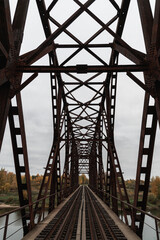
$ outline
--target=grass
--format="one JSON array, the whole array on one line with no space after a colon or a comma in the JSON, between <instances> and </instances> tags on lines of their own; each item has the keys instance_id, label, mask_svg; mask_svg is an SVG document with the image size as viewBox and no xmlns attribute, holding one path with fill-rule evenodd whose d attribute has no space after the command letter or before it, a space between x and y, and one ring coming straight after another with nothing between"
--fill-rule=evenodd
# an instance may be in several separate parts
<instances>
[{"instance_id":1,"label":"grass","mask_svg":"<svg viewBox=\"0 0 160 240\"><path fill-rule=\"evenodd\" d=\"M0 203L2 203L15 206L19 206L19 201L18 192L13 190L7 193L0 194ZM160 217L160 213L159 215L160 209L160 199L155 201L155 203L153 198L151 198L151 194L149 192L149 196L148 198L149 200L147 204L147 211L150 211L152 214L157 216ZM34 203L37 199L38 194L39 190L37 189L33 189L32 194L32 200ZM133 204L134 198L134 191L130 189L128 189L129 199L130 199L130 203ZM46 207L50 206L49 205L49 199L46 199ZM57 201L57 199L56 198L55 201L55 205Z\"/></svg>"},{"instance_id":2,"label":"grass","mask_svg":"<svg viewBox=\"0 0 160 240\"><path fill-rule=\"evenodd\" d=\"M18 207L19 203L19 199L17 191L15 191L6 193L0 195L0 202L6 204L13 205L17 205Z\"/></svg>"}]
</instances>

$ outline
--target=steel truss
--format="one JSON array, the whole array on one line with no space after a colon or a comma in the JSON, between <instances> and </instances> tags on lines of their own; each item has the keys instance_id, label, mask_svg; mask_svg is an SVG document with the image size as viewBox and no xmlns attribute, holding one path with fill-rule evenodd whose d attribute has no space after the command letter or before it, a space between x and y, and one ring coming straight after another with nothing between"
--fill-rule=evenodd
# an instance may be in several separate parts
<instances>
[{"instance_id":1,"label":"steel truss","mask_svg":"<svg viewBox=\"0 0 160 240\"><path fill-rule=\"evenodd\" d=\"M110 198L111 195L129 203L129 199L126 188L114 139L114 133L118 72L124 72L145 91L144 106L140 140L135 191L134 206L146 211L147 200L157 123L160 119L160 88L159 65L160 19L160 0L155 0L155 11L152 15L150 0L137 0L146 50L146 54L133 48L123 40L122 36L131 0L122 0L120 4L113 0L107 1L103 4L108 4L115 14L106 23L91 10L93 5L99 0L92 0L85 1L76 0L72 1L77 10L61 24L57 20L52 12L62 0L52 0L49 5L47 0L36 0L38 9L46 39L35 49L22 55L20 54L21 46L23 42L23 34L30 0L18 0L13 19L11 17L9 0L0 0L0 149L2 145L6 122L8 116L9 121L17 180L20 205L32 204L32 194L30 180L29 165L21 96L21 91L42 72L50 73L52 110L53 114L53 143L46 166L43 179L37 201L50 194L49 203L49 212L78 186L78 176L83 173L88 174L90 187L118 214L118 204L116 199ZM100 27L85 41L79 40L69 27L77 21L84 13ZM35 216L40 221L45 208L45 200L36 204L35 208L29 207L27 212L22 210L22 220L25 235L35 225ZM144 214L139 215L136 211L132 212L122 204L126 224L128 224L128 215L131 219L131 226L138 235L142 236L144 220ZM83 65L75 60L79 53L87 52L97 64L92 64L83 57ZM60 64L59 55L59 49L71 49L71 53ZM94 43L94 40L102 34L107 33L113 41ZM97 52L97 48L106 51L110 50L107 63ZM49 58L49 63L41 66L35 63L47 54ZM64 34L70 39L69 43L58 43L58 37ZM119 64L119 54L126 57L132 64ZM144 83L135 76L133 72L144 72ZM25 72L34 73L22 84L22 77ZM89 93L87 101L83 96L81 89L88 89ZM64 151L64 168L61 169L62 148ZM147 118L152 117L151 125L147 126ZM150 145L145 146L145 140L148 136ZM25 175L25 184L21 179ZM11 103L14 97L16 104ZM103 168L107 162L107 170ZM154 105L149 99L154 99ZM70 61L75 63L70 65Z\"/></svg>"}]
</instances>

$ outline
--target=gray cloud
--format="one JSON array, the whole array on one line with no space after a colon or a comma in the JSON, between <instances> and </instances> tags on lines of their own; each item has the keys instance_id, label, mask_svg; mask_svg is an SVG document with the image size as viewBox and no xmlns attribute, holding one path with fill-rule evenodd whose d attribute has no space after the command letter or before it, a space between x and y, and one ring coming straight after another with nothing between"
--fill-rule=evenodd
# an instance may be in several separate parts
<instances>
[{"instance_id":1,"label":"gray cloud","mask_svg":"<svg viewBox=\"0 0 160 240\"><path fill-rule=\"evenodd\" d=\"M31 174L43 173L49 154L52 143L53 134L52 125L52 113L49 74L39 74L39 76L28 86L22 91L22 95L25 123L29 160ZM138 153L141 124L143 104L144 92L124 74L119 74L118 83L116 109L115 132L115 141L120 161L125 178L135 178ZM22 47L21 53L24 53L37 47L44 39L44 35L41 24L35 1L31 1L28 15L26 28L24 34L24 41ZM123 36L123 39L133 47L145 52L142 32L140 28L140 21L137 9L136 1L131 1L131 5L127 19L126 26ZM10 171L14 171L14 164L11 144L9 130L7 125L1 155L1 166ZM157 133L156 143L153 162L152 175L159 175L158 168L160 152L159 146L160 142L160 134ZM109 17L99 3L105 2L102 0L98 0L93 4L92 8L103 20ZM59 21L63 22L66 17L66 14L72 14L74 8L77 8L75 2L73 9L67 7L65 15L61 14L57 11L55 13ZM113 39L105 31L94 41L97 42L106 40L109 41ZM59 41L69 41L64 34L59 35ZM38 64L48 64L48 58L44 57ZM125 58L121 56L119 61L123 63L129 62ZM76 32L78 29L71 25L70 30ZM83 62L84 60L81 55L78 61ZM13 1L11 1L12 9L15 7ZM62 60L63 58L61 51L58 51ZM59 1L59 4L61 4L66 1ZM74 1L67 0L69 4ZM137 75L142 79L142 74ZM78 35L83 29L79 29ZM26 80L27 75L23 76ZM105 57L104 53L100 53ZM64 55L68 54L67 51ZM119 3L122 1L116 1ZM98 3L98 9L96 6ZM83 22L85 24L84 19Z\"/></svg>"}]
</instances>

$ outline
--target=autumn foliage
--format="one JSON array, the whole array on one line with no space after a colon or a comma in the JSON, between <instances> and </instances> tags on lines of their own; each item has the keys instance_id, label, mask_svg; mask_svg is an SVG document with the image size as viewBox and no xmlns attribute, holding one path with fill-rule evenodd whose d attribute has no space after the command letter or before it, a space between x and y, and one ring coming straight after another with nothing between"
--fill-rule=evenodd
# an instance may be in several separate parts
<instances>
[{"instance_id":1,"label":"autumn foliage","mask_svg":"<svg viewBox=\"0 0 160 240\"><path fill-rule=\"evenodd\" d=\"M14 191L16 190L17 192L17 185L16 174L12 173L13 172L8 172L4 169L2 168L0 171L0 193L8 193L8 192L13 190ZM37 174L30 177L31 185L33 191L39 190L40 187L43 179L43 175L41 175ZM83 174L79 176L79 184L88 184L89 181L85 174ZM20 178L22 179L22 183L25 183L26 180L24 175Z\"/></svg>"},{"instance_id":2,"label":"autumn foliage","mask_svg":"<svg viewBox=\"0 0 160 240\"><path fill-rule=\"evenodd\" d=\"M15 174L11 172L7 172L6 170L2 168L0 171L0 193L6 193L11 190L15 190L17 189L17 185L16 176Z\"/></svg>"},{"instance_id":3,"label":"autumn foliage","mask_svg":"<svg viewBox=\"0 0 160 240\"><path fill-rule=\"evenodd\" d=\"M156 176L157 177L152 177L150 186L151 186L150 190L151 188L151 193L158 199L160 200L160 177Z\"/></svg>"},{"instance_id":4,"label":"autumn foliage","mask_svg":"<svg viewBox=\"0 0 160 240\"><path fill-rule=\"evenodd\" d=\"M17 184L16 175L15 173L6 171L4 168L1 168L0 173L0 193L3 194L14 191L17 191ZM149 202L154 202L156 203L159 199L160 201L160 177L156 176L157 177L152 177L150 184L150 189L148 198ZM38 192L41 185L43 179L43 175L40 175L39 174L31 176L30 181L31 179L31 184L32 190L34 193ZM131 179L125 181L126 187L131 198L135 197L134 196L135 184L135 180ZM79 183L80 185L89 183L89 180L85 174L83 174L79 176ZM22 176L22 182L25 183L25 181L26 181L24 176Z\"/></svg>"},{"instance_id":5,"label":"autumn foliage","mask_svg":"<svg viewBox=\"0 0 160 240\"><path fill-rule=\"evenodd\" d=\"M17 185L16 174L15 174L11 172L7 172L5 169L1 168L0 173L0 193L8 193L10 191L17 191ZM31 185L33 190L37 190L39 189L42 182L43 176L38 174L37 175L33 175L30 179L31 181ZM25 183L26 179L25 180L25 176L22 176L22 183Z\"/></svg>"},{"instance_id":6,"label":"autumn foliage","mask_svg":"<svg viewBox=\"0 0 160 240\"><path fill-rule=\"evenodd\" d=\"M79 176L79 183L80 185L84 184L88 184L89 183L89 179L87 178L85 174L83 174Z\"/></svg>"}]
</instances>

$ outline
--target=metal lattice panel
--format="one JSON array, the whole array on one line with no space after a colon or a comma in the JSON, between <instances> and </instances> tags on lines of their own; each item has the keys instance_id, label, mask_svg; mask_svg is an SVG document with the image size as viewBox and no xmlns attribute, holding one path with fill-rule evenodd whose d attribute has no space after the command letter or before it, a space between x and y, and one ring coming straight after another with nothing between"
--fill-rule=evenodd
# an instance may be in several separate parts
<instances>
[{"instance_id":1,"label":"metal lattice panel","mask_svg":"<svg viewBox=\"0 0 160 240\"><path fill-rule=\"evenodd\" d=\"M53 140L51 150L45 168L44 176L38 197L38 201L49 193L51 196L49 200L50 211L61 202L62 198L72 192L78 185L78 175L83 173L88 174L90 187L118 214L117 195L123 201L130 203L126 188L114 137L117 95L119 72L123 72L141 88L145 93L144 107L138 158L134 205L145 211L147 202L157 123L160 119L160 91L159 74L160 0L155 0L155 10L153 14L150 0L137 0L136 5L140 15L140 23L144 40L145 50L141 51L131 46L122 38L129 12L130 0L90 0L86 1L74 0L36 0L37 7L45 37L36 48L21 54L21 48L23 44L23 34L28 13L30 0L18 0L15 10L10 11L10 0L0 0L0 149L2 145L7 118L9 116L10 127L17 178L19 192L20 206L27 204L23 195L27 192L27 203L32 204L28 157L22 105L20 92L37 77L39 73L50 73L53 128ZM142 236L144 215L139 216L136 211L132 212L122 204L126 224L128 224L128 215L132 221L132 227L141 237ZM24 234L29 230L26 226L29 220L31 229L33 226L33 218L38 214L40 222L45 202L37 203L34 210L29 207L29 215L22 211ZM39 65L39 60L47 56L49 61ZM12 99L17 98L17 105L12 107ZM148 117L152 117L151 126L147 126ZM143 80L136 76L138 72L143 73ZM148 136L150 144L146 147L144 143ZM22 185L22 177L25 173L26 183ZM29 77L24 81L23 73L28 73ZM18 119L19 127L15 125L15 115ZM21 147L17 143L17 138L21 138ZM110 194L116 198L111 201ZM140 184L143 176L144 184ZM106 190L107 196L102 194ZM20 157L25 160L20 162ZM151 98L153 103L149 103ZM61 170L61 165L65 166Z\"/></svg>"}]
</instances>

